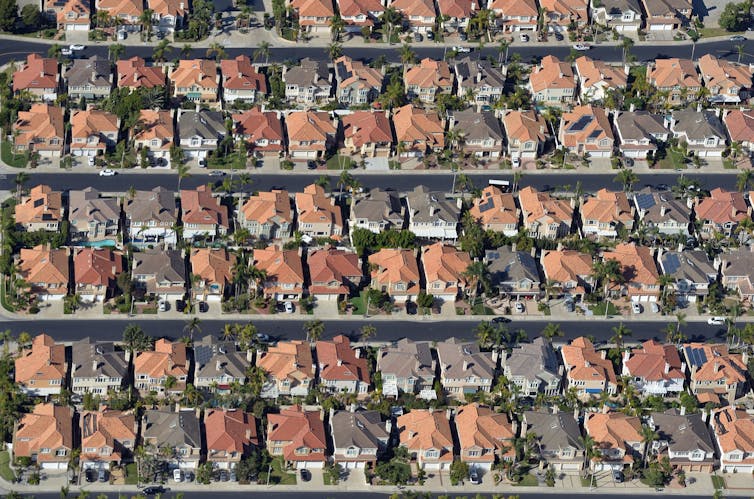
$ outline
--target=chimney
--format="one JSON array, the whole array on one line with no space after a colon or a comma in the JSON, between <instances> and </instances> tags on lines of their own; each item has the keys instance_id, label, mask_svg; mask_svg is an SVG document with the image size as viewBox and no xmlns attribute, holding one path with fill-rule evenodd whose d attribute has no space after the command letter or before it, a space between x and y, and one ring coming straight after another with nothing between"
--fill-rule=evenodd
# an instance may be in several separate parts
<instances>
[{"instance_id":1,"label":"chimney","mask_svg":"<svg viewBox=\"0 0 754 499\"><path fill-rule=\"evenodd\" d=\"M245 436L246 440L250 440L251 436L251 431L248 427L245 432Z\"/></svg>"},{"instance_id":2,"label":"chimney","mask_svg":"<svg viewBox=\"0 0 754 499\"><path fill-rule=\"evenodd\" d=\"M737 215L737 211L735 206L731 206L731 216L734 220L735 219Z\"/></svg>"},{"instance_id":3,"label":"chimney","mask_svg":"<svg viewBox=\"0 0 754 499\"><path fill-rule=\"evenodd\" d=\"M679 253L683 251L685 247L683 243L684 242L679 242L677 249L677 250Z\"/></svg>"},{"instance_id":4,"label":"chimney","mask_svg":"<svg viewBox=\"0 0 754 499\"><path fill-rule=\"evenodd\" d=\"M610 407L606 404L604 404L601 410L602 413L605 414L609 413L610 411Z\"/></svg>"},{"instance_id":5,"label":"chimney","mask_svg":"<svg viewBox=\"0 0 754 499\"><path fill-rule=\"evenodd\" d=\"M623 354L623 360L624 366L627 361L628 361L630 357L630 353L629 351L625 351Z\"/></svg>"},{"instance_id":6,"label":"chimney","mask_svg":"<svg viewBox=\"0 0 754 499\"><path fill-rule=\"evenodd\" d=\"M713 367L713 372L715 373L719 372L720 368L720 366L719 362L715 361Z\"/></svg>"},{"instance_id":7,"label":"chimney","mask_svg":"<svg viewBox=\"0 0 754 499\"><path fill-rule=\"evenodd\" d=\"M358 360L360 358L360 354L361 350L360 348L356 348L354 351L355 356Z\"/></svg>"},{"instance_id":8,"label":"chimney","mask_svg":"<svg viewBox=\"0 0 754 499\"><path fill-rule=\"evenodd\" d=\"M181 10L184 10L185 8L185 6L184 2L180 2L179 6Z\"/></svg>"},{"instance_id":9,"label":"chimney","mask_svg":"<svg viewBox=\"0 0 754 499\"><path fill-rule=\"evenodd\" d=\"M392 423L390 419L389 419L385 421L385 430L388 435L390 435L392 430Z\"/></svg>"},{"instance_id":10,"label":"chimney","mask_svg":"<svg viewBox=\"0 0 754 499\"><path fill-rule=\"evenodd\" d=\"M683 405L681 405L680 408L680 415L683 416L686 414L686 407Z\"/></svg>"},{"instance_id":11,"label":"chimney","mask_svg":"<svg viewBox=\"0 0 754 499\"><path fill-rule=\"evenodd\" d=\"M96 359L92 361L92 370L96 371L98 367L98 362Z\"/></svg>"},{"instance_id":12,"label":"chimney","mask_svg":"<svg viewBox=\"0 0 754 499\"><path fill-rule=\"evenodd\" d=\"M631 112L635 112L635 104L632 102L630 105L629 111Z\"/></svg>"},{"instance_id":13,"label":"chimney","mask_svg":"<svg viewBox=\"0 0 754 499\"><path fill-rule=\"evenodd\" d=\"M140 76L139 72L138 71L134 71L133 76L133 82L137 82Z\"/></svg>"},{"instance_id":14,"label":"chimney","mask_svg":"<svg viewBox=\"0 0 754 499\"><path fill-rule=\"evenodd\" d=\"M220 360L217 360L216 363L216 371L221 371L223 364Z\"/></svg>"},{"instance_id":15,"label":"chimney","mask_svg":"<svg viewBox=\"0 0 754 499\"><path fill-rule=\"evenodd\" d=\"M342 365L342 361L343 360L339 359L337 361L337 366L341 366Z\"/></svg>"},{"instance_id":16,"label":"chimney","mask_svg":"<svg viewBox=\"0 0 754 499\"><path fill-rule=\"evenodd\" d=\"M663 204L660 208L660 214L663 218L666 215L667 211L667 207L664 205Z\"/></svg>"},{"instance_id":17,"label":"chimney","mask_svg":"<svg viewBox=\"0 0 754 499\"><path fill-rule=\"evenodd\" d=\"M450 420L453 414L453 412L451 408L449 406L446 410L446 419Z\"/></svg>"},{"instance_id":18,"label":"chimney","mask_svg":"<svg viewBox=\"0 0 754 499\"><path fill-rule=\"evenodd\" d=\"M247 349L246 356L246 358L247 362L252 363L253 359L253 350L251 349Z\"/></svg>"},{"instance_id":19,"label":"chimney","mask_svg":"<svg viewBox=\"0 0 754 499\"><path fill-rule=\"evenodd\" d=\"M463 363L463 370L465 371L467 370L469 366L469 362L466 360L464 360Z\"/></svg>"},{"instance_id":20,"label":"chimney","mask_svg":"<svg viewBox=\"0 0 754 499\"><path fill-rule=\"evenodd\" d=\"M668 374L670 369L670 364L667 362L665 362L664 370L664 374Z\"/></svg>"}]
</instances>

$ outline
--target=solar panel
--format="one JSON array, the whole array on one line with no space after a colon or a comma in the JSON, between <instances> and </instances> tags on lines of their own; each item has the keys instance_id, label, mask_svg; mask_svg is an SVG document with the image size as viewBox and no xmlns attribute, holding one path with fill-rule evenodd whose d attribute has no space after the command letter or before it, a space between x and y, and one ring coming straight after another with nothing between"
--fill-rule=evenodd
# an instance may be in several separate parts
<instances>
[{"instance_id":1,"label":"solar panel","mask_svg":"<svg viewBox=\"0 0 754 499\"><path fill-rule=\"evenodd\" d=\"M486 254L486 259L491 260L496 260L500 258L500 254L498 251L494 251L488 250Z\"/></svg>"},{"instance_id":2,"label":"solar panel","mask_svg":"<svg viewBox=\"0 0 754 499\"><path fill-rule=\"evenodd\" d=\"M494 202L492 199L488 199L481 203L480 202L479 208L480 212L485 212L489 210L494 208Z\"/></svg>"},{"instance_id":3,"label":"solar panel","mask_svg":"<svg viewBox=\"0 0 754 499\"><path fill-rule=\"evenodd\" d=\"M670 274L675 273L680 267L680 261L678 255L674 253L668 253L663 256L663 264L665 273Z\"/></svg>"},{"instance_id":4,"label":"solar panel","mask_svg":"<svg viewBox=\"0 0 754 499\"><path fill-rule=\"evenodd\" d=\"M195 362L199 365L206 365L213 356L213 351L212 347L204 346L196 346L194 349Z\"/></svg>"},{"instance_id":5,"label":"solar panel","mask_svg":"<svg viewBox=\"0 0 754 499\"><path fill-rule=\"evenodd\" d=\"M595 138L599 137L602 132L600 131L602 130L594 130L594 131L590 133L589 138Z\"/></svg>"},{"instance_id":6,"label":"solar panel","mask_svg":"<svg viewBox=\"0 0 754 499\"><path fill-rule=\"evenodd\" d=\"M707 360L706 355L703 349L699 349L690 347L685 348L687 358L689 358L691 364L695 367L699 367L708 361Z\"/></svg>"},{"instance_id":7,"label":"solar panel","mask_svg":"<svg viewBox=\"0 0 754 499\"><path fill-rule=\"evenodd\" d=\"M569 131L581 131L592 121L593 117L588 115L586 116L582 116L575 122L569 127Z\"/></svg>"},{"instance_id":8,"label":"solar panel","mask_svg":"<svg viewBox=\"0 0 754 499\"><path fill-rule=\"evenodd\" d=\"M636 195L636 199L637 207L641 210L645 210L650 208L655 205L654 197L652 194L644 193Z\"/></svg>"}]
</instances>

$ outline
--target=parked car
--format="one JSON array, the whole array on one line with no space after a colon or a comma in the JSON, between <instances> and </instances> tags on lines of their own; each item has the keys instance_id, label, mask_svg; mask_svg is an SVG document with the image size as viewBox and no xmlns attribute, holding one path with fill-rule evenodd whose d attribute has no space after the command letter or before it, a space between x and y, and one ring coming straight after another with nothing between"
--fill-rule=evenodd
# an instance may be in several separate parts
<instances>
[{"instance_id":1,"label":"parked car","mask_svg":"<svg viewBox=\"0 0 754 499\"><path fill-rule=\"evenodd\" d=\"M307 161L307 168L310 170L316 170L318 167L316 162L312 160L308 160L310 161Z\"/></svg>"},{"instance_id":2,"label":"parked car","mask_svg":"<svg viewBox=\"0 0 754 499\"><path fill-rule=\"evenodd\" d=\"M430 31L429 30L426 34L427 39L429 40L433 40L435 39L434 32Z\"/></svg>"},{"instance_id":3,"label":"parked car","mask_svg":"<svg viewBox=\"0 0 754 499\"><path fill-rule=\"evenodd\" d=\"M73 51L68 48L65 48L61 49L61 55L66 57L71 56L73 55Z\"/></svg>"},{"instance_id":4,"label":"parked car","mask_svg":"<svg viewBox=\"0 0 754 499\"><path fill-rule=\"evenodd\" d=\"M200 313L204 313L208 312L209 308L208 304L206 302L202 301L198 303L198 308Z\"/></svg>"},{"instance_id":5,"label":"parked car","mask_svg":"<svg viewBox=\"0 0 754 499\"><path fill-rule=\"evenodd\" d=\"M742 42L747 40L745 36L739 35L734 35L729 38L729 41L736 42Z\"/></svg>"},{"instance_id":6,"label":"parked car","mask_svg":"<svg viewBox=\"0 0 754 499\"><path fill-rule=\"evenodd\" d=\"M457 53L470 53L471 51L472 50L468 47L460 46L455 46L451 49Z\"/></svg>"},{"instance_id":7,"label":"parked car","mask_svg":"<svg viewBox=\"0 0 754 499\"><path fill-rule=\"evenodd\" d=\"M70 46L69 44L69 49L73 51L81 51L86 49L87 48L83 45L79 44L71 44Z\"/></svg>"},{"instance_id":8,"label":"parked car","mask_svg":"<svg viewBox=\"0 0 754 499\"><path fill-rule=\"evenodd\" d=\"M508 323L512 320L506 317L496 317L489 321L493 324L495 324Z\"/></svg>"},{"instance_id":9,"label":"parked car","mask_svg":"<svg viewBox=\"0 0 754 499\"><path fill-rule=\"evenodd\" d=\"M633 303L631 304L632 312L635 314L641 314L642 312L642 308L640 304L638 303Z\"/></svg>"},{"instance_id":10,"label":"parked car","mask_svg":"<svg viewBox=\"0 0 754 499\"><path fill-rule=\"evenodd\" d=\"M524 303L519 301L520 302L515 302L515 311L518 313L524 313L525 311L525 307Z\"/></svg>"},{"instance_id":11,"label":"parked car","mask_svg":"<svg viewBox=\"0 0 754 499\"><path fill-rule=\"evenodd\" d=\"M475 467L470 468L469 476L469 480L471 484L480 484L481 482L480 475L478 471Z\"/></svg>"},{"instance_id":12,"label":"parked car","mask_svg":"<svg viewBox=\"0 0 754 499\"><path fill-rule=\"evenodd\" d=\"M529 37L527 34L523 33L520 36L520 41L525 43L529 41Z\"/></svg>"},{"instance_id":13,"label":"parked car","mask_svg":"<svg viewBox=\"0 0 754 499\"><path fill-rule=\"evenodd\" d=\"M622 471L618 470L613 470L612 473L613 480L617 483L623 483L624 479L624 476Z\"/></svg>"},{"instance_id":14,"label":"parked car","mask_svg":"<svg viewBox=\"0 0 754 499\"><path fill-rule=\"evenodd\" d=\"M95 482L97 479L97 473L95 469L87 469L85 472L85 478L86 482L91 483Z\"/></svg>"},{"instance_id":15,"label":"parked car","mask_svg":"<svg viewBox=\"0 0 754 499\"><path fill-rule=\"evenodd\" d=\"M152 495L163 494L168 491L170 490L162 486L150 486L143 489L142 492L145 495Z\"/></svg>"},{"instance_id":16,"label":"parked car","mask_svg":"<svg viewBox=\"0 0 754 499\"><path fill-rule=\"evenodd\" d=\"M112 176L114 176L118 173L112 169L106 168L99 172L99 176L107 177ZM92 164L93 162L93 157L92 159Z\"/></svg>"},{"instance_id":17,"label":"parked car","mask_svg":"<svg viewBox=\"0 0 754 499\"><path fill-rule=\"evenodd\" d=\"M198 162L198 166L204 168L206 168L207 164L206 159L199 159Z\"/></svg>"},{"instance_id":18,"label":"parked car","mask_svg":"<svg viewBox=\"0 0 754 499\"><path fill-rule=\"evenodd\" d=\"M285 313L292 314L294 311L294 307L291 301L286 301L284 305L284 307Z\"/></svg>"},{"instance_id":19,"label":"parked car","mask_svg":"<svg viewBox=\"0 0 754 499\"><path fill-rule=\"evenodd\" d=\"M712 316L714 317L710 317L707 321L707 324L712 325L724 325L725 323L725 317L719 316Z\"/></svg>"},{"instance_id":20,"label":"parked car","mask_svg":"<svg viewBox=\"0 0 754 499\"><path fill-rule=\"evenodd\" d=\"M98 472L98 481L103 483L108 481L108 475L107 471L103 468L100 468Z\"/></svg>"},{"instance_id":21,"label":"parked car","mask_svg":"<svg viewBox=\"0 0 754 499\"><path fill-rule=\"evenodd\" d=\"M261 343L266 343L270 341L271 341L271 339L269 335L261 333L257 333L256 336L257 341Z\"/></svg>"},{"instance_id":22,"label":"parked car","mask_svg":"<svg viewBox=\"0 0 754 499\"><path fill-rule=\"evenodd\" d=\"M655 302L651 302L650 305L650 309L652 313L659 313L660 309L659 305Z\"/></svg>"},{"instance_id":23,"label":"parked car","mask_svg":"<svg viewBox=\"0 0 754 499\"><path fill-rule=\"evenodd\" d=\"M167 301L165 300L160 300L158 303L158 311L163 312L167 311L169 307L169 305Z\"/></svg>"},{"instance_id":24,"label":"parked car","mask_svg":"<svg viewBox=\"0 0 754 499\"><path fill-rule=\"evenodd\" d=\"M175 469L173 472L173 477L174 481L179 483L183 481L183 472L179 469Z\"/></svg>"},{"instance_id":25,"label":"parked car","mask_svg":"<svg viewBox=\"0 0 754 499\"><path fill-rule=\"evenodd\" d=\"M222 171L218 170L214 170L209 173L210 178L211 177L221 177L226 175L226 173Z\"/></svg>"},{"instance_id":26,"label":"parked car","mask_svg":"<svg viewBox=\"0 0 754 499\"><path fill-rule=\"evenodd\" d=\"M307 482L311 480L311 473L306 469L301 469L300 472L300 476L302 481Z\"/></svg>"},{"instance_id":27,"label":"parked car","mask_svg":"<svg viewBox=\"0 0 754 499\"><path fill-rule=\"evenodd\" d=\"M587 51L592 47L586 44L578 43L574 45L573 44L573 48L578 51Z\"/></svg>"},{"instance_id":28,"label":"parked car","mask_svg":"<svg viewBox=\"0 0 754 499\"><path fill-rule=\"evenodd\" d=\"M458 32L459 40L464 42L468 40L468 37L464 31L460 31L460 29Z\"/></svg>"},{"instance_id":29,"label":"parked car","mask_svg":"<svg viewBox=\"0 0 754 499\"><path fill-rule=\"evenodd\" d=\"M417 42L422 42L423 40L423 38L421 34L419 33L415 33L414 36L414 41Z\"/></svg>"},{"instance_id":30,"label":"parked car","mask_svg":"<svg viewBox=\"0 0 754 499\"><path fill-rule=\"evenodd\" d=\"M176 311L181 312L183 312L186 308L186 303L184 300L178 299L175 301Z\"/></svg>"}]
</instances>

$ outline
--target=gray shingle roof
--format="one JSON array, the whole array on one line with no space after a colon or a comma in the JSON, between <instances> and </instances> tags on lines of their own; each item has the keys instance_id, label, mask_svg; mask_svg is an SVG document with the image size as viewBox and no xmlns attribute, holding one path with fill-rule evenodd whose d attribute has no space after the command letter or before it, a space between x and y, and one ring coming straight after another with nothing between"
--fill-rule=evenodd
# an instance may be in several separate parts
<instances>
[{"instance_id":1,"label":"gray shingle roof","mask_svg":"<svg viewBox=\"0 0 754 499\"><path fill-rule=\"evenodd\" d=\"M124 204L124 211L127 218L131 220L132 225L136 225L143 222L155 221L173 223L177 221L178 206L173 192L167 190L162 187L157 187L150 191L136 191L133 198L126 197Z\"/></svg>"},{"instance_id":2,"label":"gray shingle roof","mask_svg":"<svg viewBox=\"0 0 754 499\"><path fill-rule=\"evenodd\" d=\"M95 56L88 59L75 59L71 68L66 73L69 87L82 86L89 84L96 87L111 87L112 83L111 79L112 75L112 70L110 61L99 56Z\"/></svg>"},{"instance_id":3,"label":"gray shingle roof","mask_svg":"<svg viewBox=\"0 0 754 499\"><path fill-rule=\"evenodd\" d=\"M141 428L145 439L155 439L158 443L158 447L167 446L171 447L186 446L201 449L201 437L199 420L194 411L186 411L174 412L159 410L147 410L143 417Z\"/></svg>"},{"instance_id":4,"label":"gray shingle roof","mask_svg":"<svg viewBox=\"0 0 754 499\"><path fill-rule=\"evenodd\" d=\"M492 358L492 354L488 352L481 352L478 345L472 342L466 342L452 337L445 341L437 343L436 347L443 375L444 378L457 379L464 379L472 375L480 378L489 379L493 379L496 365Z\"/></svg>"},{"instance_id":5,"label":"gray shingle roof","mask_svg":"<svg viewBox=\"0 0 754 499\"><path fill-rule=\"evenodd\" d=\"M326 86L330 85L329 70L325 61L316 61L309 58L305 58L300 61L299 65L288 70L284 73L283 80L287 83L305 87L313 85L316 86Z\"/></svg>"},{"instance_id":6,"label":"gray shingle roof","mask_svg":"<svg viewBox=\"0 0 754 499\"><path fill-rule=\"evenodd\" d=\"M133 254L134 266L133 275L154 275L157 283L166 281L174 283L186 282L186 267L182 251L177 250L149 250L151 251L138 252Z\"/></svg>"},{"instance_id":7,"label":"gray shingle roof","mask_svg":"<svg viewBox=\"0 0 754 499\"><path fill-rule=\"evenodd\" d=\"M216 111L200 110L199 112L193 111L185 111L181 113L178 122L179 137L184 138L198 136L204 139L218 139L226 134L225 121L221 112Z\"/></svg>"},{"instance_id":8,"label":"gray shingle roof","mask_svg":"<svg viewBox=\"0 0 754 499\"><path fill-rule=\"evenodd\" d=\"M493 112L485 111L479 113L472 110L466 110L453 113L454 124L453 128L460 131L466 140L483 140L491 138L495 140L503 141L503 133L499 122Z\"/></svg>"},{"instance_id":9,"label":"gray shingle roof","mask_svg":"<svg viewBox=\"0 0 754 499\"><path fill-rule=\"evenodd\" d=\"M700 414L693 414L681 415L677 409L671 409L664 412L655 412L651 414L651 421L659 435L659 440L664 440L668 442L669 450L677 452L686 452L700 449L706 452L715 452L708 426L704 422Z\"/></svg>"},{"instance_id":10,"label":"gray shingle roof","mask_svg":"<svg viewBox=\"0 0 754 499\"><path fill-rule=\"evenodd\" d=\"M413 191L406 194L407 202L411 215L412 222L433 222L439 220L447 222L458 221L460 216L460 208L455 199L447 198L445 193L435 192L431 192L428 187L421 185L415 187Z\"/></svg>"},{"instance_id":11,"label":"gray shingle roof","mask_svg":"<svg viewBox=\"0 0 754 499\"><path fill-rule=\"evenodd\" d=\"M222 341L211 335L207 335L194 345L195 373L195 378L212 378L227 375L236 378L244 378L246 370L249 364L244 353L237 350L234 342Z\"/></svg>"},{"instance_id":12,"label":"gray shingle roof","mask_svg":"<svg viewBox=\"0 0 754 499\"><path fill-rule=\"evenodd\" d=\"M555 414L532 411L525 411L524 416L527 426L526 433L533 433L537 436L539 445L542 450L553 450L562 449L570 447L583 451L584 447L581 441L581 432L577 422L571 413L559 412Z\"/></svg>"},{"instance_id":13,"label":"gray shingle roof","mask_svg":"<svg viewBox=\"0 0 754 499\"><path fill-rule=\"evenodd\" d=\"M353 446L361 449L370 448L378 448L387 443L389 436L380 413L376 411L358 411L352 412L345 410L333 412L330 420L332 440L335 448L347 448Z\"/></svg>"},{"instance_id":14,"label":"gray shingle roof","mask_svg":"<svg viewBox=\"0 0 754 499\"><path fill-rule=\"evenodd\" d=\"M615 119L615 123L616 127L620 132L621 137L625 140L639 140L652 137L653 135L668 134L669 130L663 125L663 119L658 115L649 113L645 111L638 111L636 112L624 112L619 114Z\"/></svg>"},{"instance_id":15,"label":"gray shingle roof","mask_svg":"<svg viewBox=\"0 0 754 499\"><path fill-rule=\"evenodd\" d=\"M511 353L505 361L506 368L510 370L512 376L521 377L527 380L534 380L539 379L546 383L548 383L554 379L560 379L559 365L558 358L551 344L541 337L537 337L532 343L525 343L513 349Z\"/></svg>"},{"instance_id":16,"label":"gray shingle roof","mask_svg":"<svg viewBox=\"0 0 754 499\"><path fill-rule=\"evenodd\" d=\"M394 192L388 192L378 188L374 188L369 191L368 197L364 198L358 199L352 207L352 219L365 219L371 221L386 221L402 229L404 219L403 214L403 209L398 195Z\"/></svg>"},{"instance_id":17,"label":"gray shingle roof","mask_svg":"<svg viewBox=\"0 0 754 499\"><path fill-rule=\"evenodd\" d=\"M87 222L91 220L103 223L111 221L118 221L120 217L120 208L117 199L113 198L100 198L100 192L90 186L85 189L77 191L73 190L69 192L69 221L83 221Z\"/></svg>"},{"instance_id":18,"label":"gray shingle roof","mask_svg":"<svg viewBox=\"0 0 754 499\"><path fill-rule=\"evenodd\" d=\"M458 77L462 79L461 88L465 89L469 88L476 89L486 86L494 88L503 88L505 83L505 78L499 69L494 68L486 61L480 61L472 60L469 56L465 58L455 63L455 70Z\"/></svg>"},{"instance_id":19,"label":"gray shingle roof","mask_svg":"<svg viewBox=\"0 0 754 499\"><path fill-rule=\"evenodd\" d=\"M714 112L706 110L699 112L695 109L685 109L673 111L672 115L674 123L673 128L673 132L684 132L689 139L696 140L703 140L709 137L719 137L723 142L726 138L725 129L720 120Z\"/></svg>"},{"instance_id":20,"label":"gray shingle roof","mask_svg":"<svg viewBox=\"0 0 754 499\"><path fill-rule=\"evenodd\" d=\"M395 345L385 346L380 349L377 362L379 372L392 374L399 378L407 378L411 376L422 379L433 379L435 374L434 363L431 352L430 346L428 342L415 342L412 340L404 338L395 343Z\"/></svg>"},{"instance_id":21,"label":"gray shingle roof","mask_svg":"<svg viewBox=\"0 0 754 499\"><path fill-rule=\"evenodd\" d=\"M486 250L484 260L487 264L490 275L490 281L493 286L497 286L502 283L519 282L526 280L530 280L537 285L541 282L536 261L529 252L514 251L508 246L504 246L493 250Z\"/></svg>"},{"instance_id":22,"label":"gray shingle roof","mask_svg":"<svg viewBox=\"0 0 754 499\"><path fill-rule=\"evenodd\" d=\"M94 342L88 337L73 343L71 353L72 351L72 378L80 377L85 378L96 377L100 375L111 378L126 378L128 374L128 365L126 361L124 351L117 351L112 342Z\"/></svg>"},{"instance_id":23,"label":"gray shingle roof","mask_svg":"<svg viewBox=\"0 0 754 499\"><path fill-rule=\"evenodd\" d=\"M686 280L695 283L709 283L717 274L706 252L699 250L686 250L682 251L669 251L662 254L660 258L660 263L664 274L670 275L678 280Z\"/></svg>"},{"instance_id":24,"label":"gray shingle roof","mask_svg":"<svg viewBox=\"0 0 754 499\"><path fill-rule=\"evenodd\" d=\"M644 188L634 194L634 204L639 212L641 220L658 224L670 220L681 223L690 221L691 210L683 200L674 198L676 197L670 192L662 192L654 191L649 188Z\"/></svg>"}]
</instances>

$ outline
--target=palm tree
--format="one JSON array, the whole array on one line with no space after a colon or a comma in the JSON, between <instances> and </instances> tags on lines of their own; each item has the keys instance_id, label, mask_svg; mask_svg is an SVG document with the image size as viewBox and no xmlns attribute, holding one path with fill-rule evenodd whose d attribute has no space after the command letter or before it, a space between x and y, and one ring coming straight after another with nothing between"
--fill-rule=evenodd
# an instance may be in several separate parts
<instances>
[{"instance_id":1,"label":"palm tree","mask_svg":"<svg viewBox=\"0 0 754 499\"><path fill-rule=\"evenodd\" d=\"M177 167L178 181L178 191L180 191L181 183L183 179L191 176L190 172L190 168L188 164L178 163Z\"/></svg>"},{"instance_id":2,"label":"palm tree","mask_svg":"<svg viewBox=\"0 0 754 499\"><path fill-rule=\"evenodd\" d=\"M560 325L556 323L548 323L542 331L542 335L548 342L552 342L553 338L556 336L561 337L565 335Z\"/></svg>"},{"instance_id":3,"label":"palm tree","mask_svg":"<svg viewBox=\"0 0 754 499\"><path fill-rule=\"evenodd\" d=\"M634 45L634 41L630 37L624 36L622 40L622 55L624 65L631 56L630 51Z\"/></svg>"},{"instance_id":4,"label":"palm tree","mask_svg":"<svg viewBox=\"0 0 754 499\"><path fill-rule=\"evenodd\" d=\"M226 323L220 337L224 341L233 341L236 337L238 330L237 324Z\"/></svg>"},{"instance_id":5,"label":"palm tree","mask_svg":"<svg viewBox=\"0 0 754 499\"><path fill-rule=\"evenodd\" d=\"M227 56L224 46L216 42L212 42L209 46L206 51L206 57L211 59L214 55L215 60L218 62L222 59L226 58Z\"/></svg>"},{"instance_id":6,"label":"palm tree","mask_svg":"<svg viewBox=\"0 0 754 499\"><path fill-rule=\"evenodd\" d=\"M745 52L745 45L743 44L738 44L736 45L737 53L737 63L739 64L741 63L741 59Z\"/></svg>"},{"instance_id":7,"label":"palm tree","mask_svg":"<svg viewBox=\"0 0 754 499\"><path fill-rule=\"evenodd\" d=\"M325 328L323 321L319 319L304 322L303 329L306 333L307 341L314 342L318 341L321 337L324 332Z\"/></svg>"},{"instance_id":8,"label":"palm tree","mask_svg":"<svg viewBox=\"0 0 754 499\"><path fill-rule=\"evenodd\" d=\"M328 45L328 55L331 60L334 61L343 55L343 48L341 43L337 42L333 42Z\"/></svg>"},{"instance_id":9,"label":"palm tree","mask_svg":"<svg viewBox=\"0 0 754 499\"><path fill-rule=\"evenodd\" d=\"M596 447L596 442L589 434L579 437L585 450L585 468L589 469L589 464L592 459L598 459L601 455L600 451Z\"/></svg>"},{"instance_id":10,"label":"palm tree","mask_svg":"<svg viewBox=\"0 0 754 499\"><path fill-rule=\"evenodd\" d=\"M502 342L502 329L496 327L488 321L481 321L474 329L479 346L484 349L500 345Z\"/></svg>"},{"instance_id":11,"label":"palm tree","mask_svg":"<svg viewBox=\"0 0 754 499\"><path fill-rule=\"evenodd\" d=\"M403 16L401 12L392 7L389 7L385 9L380 17L381 23L386 27L387 37L388 44L392 44L392 30L401 23Z\"/></svg>"},{"instance_id":12,"label":"palm tree","mask_svg":"<svg viewBox=\"0 0 754 499\"><path fill-rule=\"evenodd\" d=\"M193 344L193 336L195 332L201 332L201 328L200 326L201 320L197 317L192 317L191 319L187 320L183 328L184 332L188 332L190 340L191 340Z\"/></svg>"},{"instance_id":13,"label":"palm tree","mask_svg":"<svg viewBox=\"0 0 754 499\"><path fill-rule=\"evenodd\" d=\"M32 339L31 334L26 331L22 331L19 335L17 341L17 347L19 352L27 348L31 345Z\"/></svg>"},{"instance_id":14,"label":"palm tree","mask_svg":"<svg viewBox=\"0 0 754 499\"><path fill-rule=\"evenodd\" d=\"M403 66L403 70L405 73L406 65L410 64L414 64L416 60L416 55L413 51L410 45L404 43L399 50L399 57Z\"/></svg>"},{"instance_id":15,"label":"palm tree","mask_svg":"<svg viewBox=\"0 0 754 499\"><path fill-rule=\"evenodd\" d=\"M334 42L339 41L341 33L345 27L345 23L339 14L335 14L330 20L331 32L331 40Z\"/></svg>"},{"instance_id":16,"label":"palm tree","mask_svg":"<svg viewBox=\"0 0 754 499\"><path fill-rule=\"evenodd\" d=\"M592 272L591 276L597 281L602 283L603 289L603 296L606 300L608 296L608 286L611 282L616 283L620 283L623 279L622 268L619 262L614 259L609 259L607 260L598 260L593 263Z\"/></svg>"},{"instance_id":17,"label":"palm tree","mask_svg":"<svg viewBox=\"0 0 754 499\"><path fill-rule=\"evenodd\" d=\"M754 170L743 170L737 175L736 180L736 186L739 192L744 192L749 190L751 184L754 179Z\"/></svg>"},{"instance_id":18,"label":"palm tree","mask_svg":"<svg viewBox=\"0 0 754 499\"><path fill-rule=\"evenodd\" d=\"M153 58L154 62L162 62L166 60L166 53L172 50L169 40L163 39L154 47L153 52Z\"/></svg>"},{"instance_id":19,"label":"palm tree","mask_svg":"<svg viewBox=\"0 0 754 499\"><path fill-rule=\"evenodd\" d=\"M114 62L118 60L125 52L125 46L122 44L116 43L108 46L108 54L110 61Z\"/></svg>"},{"instance_id":20,"label":"palm tree","mask_svg":"<svg viewBox=\"0 0 754 499\"><path fill-rule=\"evenodd\" d=\"M14 182L16 186L16 192L17 202L21 202L21 195L23 190L23 186L30 178L28 173L22 171L17 173L14 179Z\"/></svg>"},{"instance_id":21,"label":"palm tree","mask_svg":"<svg viewBox=\"0 0 754 499\"><path fill-rule=\"evenodd\" d=\"M152 346L152 338L146 335L142 328L136 324L128 324L124 330L123 335L123 342L126 350L131 353L144 351L150 349Z\"/></svg>"},{"instance_id":22,"label":"palm tree","mask_svg":"<svg viewBox=\"0 0 754 499\"><path fill-rule=\"evenodd\" d=\"M361 338L362 342L366 342L370 339L375 336L377 332L377 328L371 324L365 324L360 328Z\"/></svg>"},{"instance_id":23,"label":"palm tree","mask_svg":"<svg viewBox=\"0 0 754 499\"><path fill-rule=\"evenodd\" d=\"M469 264L462 274L462 275L468 282L468 286L472 293L472 302L475 303L479 290L480 284L484 290L490 288L489 274L489 270L483 261L474 261Z\"/></svg>"},{"instance_id":24,"label":"palm tree","mask_svg":"<svg viewBox=\"0 0 754 499\"><path fill-rule=\"evenodd\" d=\"M647 425L642 425L641 429L642 441L644 443L643 456L643 468L646 469L648 464L647 459L649 448L652 444L655 441L659 438L659 434L651 427Z\"/></svg>"},{"instance_id":25,"label":"palm tree","mask_svg":"<svg viewBox=\"0 0 754 499\"><path fill-rule=\"evenodd\" d=\"M264 58L266 66L268 63L270 52L270 44L265 41L259 43L257 48L253 53L253 60L256 61L259 59Z\"/></svg>"},{"instance_id":26,"label":"palm tree","mask_svg":"<svg viewBox=\"0 0 754 499\"><path fill-rule=\"evenodd\" d=\"M638 176L631 170L625 169L621 169L615 177L614 182L621 183L623 186L624 191L630 192L634 184L636 184L639 180Z\"/></svg>"},{"instance_id":27,"label":"palm tree","mask_svg":"<svg viewBox=\"0 0 754 499\"><path fill-rule=\"evenodd\" d=\"M151 31L154 11L150 9L145 9L139 17L140 25L141 23L143 33L145 34L148 40L151 38Z\"/></svg>"},{"instance_id":28,"label":"palm tree","mask_svg":"<svg viewBox=\"0 0 754 499\"><path fill-rule=\"evenodd\" d=\"M610 339L611 342L615 343L616 347L619 351L622 351L624 342L624 338L627 336L631 336L631 330L626 327L623 322L620 322L618 326L612 328L613 335Z\"/></svg>"},{"instance_id":29,"label":"palm tree","mask_svg":"<svg viewBox=\"0 0 754 499\"><path fill-rule=\"evenodd\" d=\"M192 46L189 44L184 44L180 51L181 56L184 60L190 57L193 50Z\"/></svg>"}]
</instances>

